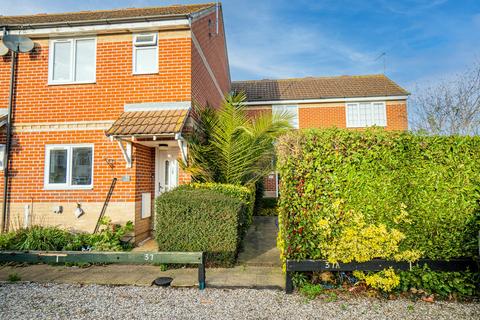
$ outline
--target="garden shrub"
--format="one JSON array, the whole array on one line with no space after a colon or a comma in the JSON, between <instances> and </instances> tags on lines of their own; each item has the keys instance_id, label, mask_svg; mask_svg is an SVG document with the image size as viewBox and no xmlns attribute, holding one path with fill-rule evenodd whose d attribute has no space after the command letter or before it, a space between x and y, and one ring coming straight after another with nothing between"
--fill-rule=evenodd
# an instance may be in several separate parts
<instances>
[{"instance_id":1,"label":"garden shrub","mask_svg":"<svg viewBox=\"0 0 480 320\"><path fill-rule=\"evenodd\" d=\"M248 210L244 202L236 197L228 196L221 190L187 187L183 187L163 194L156 199L156 238L160 251L184 251L188 252L203 251L207 253L207 261L211 264L229 266L234 264L238 249L248 221Z\"/></svg>"},{"instance_id":2,"label":"garden shrub","mask_svg":"<svg viewBox=\"0 0 480 320\"><path fill-rule=\"evenodd\" d=\"M480 224L479 200L480 196L480 137L440 136L425 136L402 132L388 132L377 129L354 131L335 129L321 130L314 129L290 133L280 138L277 146L278 168L281 177L279 209L279 232L278 243L283 259L326 259L332 262L366 261L375 258L414 261L420 258L445 259L474 256L478 253L477 234Z\"/></svg>"},{"instance_id":3,"label":"garden shrub","mask_svg":"<svg viewBox=\"0 0 480 320\"><path fill-rule=\"evenodd\" d=\"M107 216L101 222L102 229L97 234L81 233L76 233L56 227L48 226L39 226L37 225L2 234L0 234L0 250L14 250L25 251L29 250L50 251L80 251L83 249L90 249L96 251L122 251L131 249L132 245L121 240L128 232L133 231L133 224L129 221L125 226L113 225Z\"/></svg>"},{"instance_id":4,"label":"garden shrub","mask_svg":"<svg viewBox=\"0 0 480 320\"><path fill-rule=\"evenodd\" d=\"M189 184L181 185L176 189L180 190L201 189L211 190L216 191L222 194L233 197L242 201L245 205L247 209L247 224L243 226L246 232L251 223L254 214L255 200L255 190L244 186L230 184L212 183L191 183Z\"/></svg>"}]
</instances>

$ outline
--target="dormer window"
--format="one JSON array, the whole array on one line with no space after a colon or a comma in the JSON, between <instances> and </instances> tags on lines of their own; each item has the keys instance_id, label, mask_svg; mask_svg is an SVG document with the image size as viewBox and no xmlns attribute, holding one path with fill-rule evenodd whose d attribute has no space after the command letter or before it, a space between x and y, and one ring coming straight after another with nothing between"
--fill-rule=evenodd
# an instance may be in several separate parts
<instances>
[{"instance_id":1,"label":"dormer window","mask_svg":"<svg viewBox=\"0 0 480 320\"><path fill-rule=\"evenodd\" d=\"M75 39L56 39L50 41L49 64L49 84L66 84L89 83L94 83L96 79L96 38L77 38Z\"/></svg>"},{"instance_id":2,"label":"dormer window","mask_svg":"<svg viewBox=\"0 0 480 320\"><path fill-rule=\"evenodd\" d=\"M133 40L133 74L153 74L158 73L158 38L156 33L152 33L150 34L138 34L134 35Z\"/></svg>"}]
</instances>

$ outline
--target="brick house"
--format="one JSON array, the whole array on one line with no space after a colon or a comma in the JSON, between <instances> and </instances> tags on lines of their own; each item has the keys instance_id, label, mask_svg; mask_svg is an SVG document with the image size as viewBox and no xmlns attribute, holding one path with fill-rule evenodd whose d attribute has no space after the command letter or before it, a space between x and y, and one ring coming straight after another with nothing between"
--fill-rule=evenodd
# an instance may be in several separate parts
<instances>
[{"instance_id":1,"label":"brick house","mask_svg":"<svg viewBox=\"0 0 480 320\"><path fill-rule=\"evenodd\" d=\"M193 100L203 104L219 105L224 96L230 89L230 79L221 8L214 4L193 5L25 16L0 17L0 26L6 27L8 33L26 35L34 41L35 47L32 52L18 54L12 142L10 161L8 208L8 225L18 227L28 222L64 226L91 232L95 226L113 179L118 178L106 214L115 222L123 223L131 219L135 225L135 242L148 238L152 225L153 199L158 193L190 180L178 166L178 160L187 151L181 134L189 124L188 116ZM0 108L3 115L8 105L11 53L0 58ZM77 219L75 212L79 205L84 214Z\"/></svg>"},{"instance_id":2,"label":"brick house","mask_svg":"<svg viewBox=\"0 0 480 320\"><path fill-rule=\"evenodd\" d=\"M297 127L363 127L375 124L394 130L407 130L406 91L384 76L374 76L231 82L221 5L207 4L22 16L0 16L0 27L5 27L7 34L20 34L30 37L36 45L32 53L19 53L16 68L16 85L12 115L12 147L9 153L9 164L6 224L11 228L32 224L58 225L92 233L113 182L117 178L106 213L116 224L132 220L135 225L135 243L148 238L153 227L154 198L179 184L189 182L191 178L181 170L179 164L189 152L184 137L191 129L190 113L193 101L219 107L224 95L232 90L247 92L249 113L286 111L294 115L293 125ZM5 117L9 103L10 68L12 57L10 53L0 57L0 124L3 128L1 139L5 140ZM267 178L270 194L275 193L275 176ZM0 152L4 152L5 146L0 144ZM6 182L2 176L0 188Z\"/></svg>"},{"instance_id":3,"label":"brick house","mask_svg":"<svg viewBox=\"0 0 480 320\"><path fill-rule=\"evenodd\" d=\"M408 130L407 105L407 98L409 93L384 75L367 75L365 76L313 77L294 79L239 81L232 82L232 91L245 93L247 97L246 105L252 117L261 112L288 113L292 116L291 125L295 128L324 128L333 127L357 129L372 126L383 127L387 130ZM273 172L265 180L266 196L276 196L278 188L278 178Z\"/></svg>"}]
</instances>

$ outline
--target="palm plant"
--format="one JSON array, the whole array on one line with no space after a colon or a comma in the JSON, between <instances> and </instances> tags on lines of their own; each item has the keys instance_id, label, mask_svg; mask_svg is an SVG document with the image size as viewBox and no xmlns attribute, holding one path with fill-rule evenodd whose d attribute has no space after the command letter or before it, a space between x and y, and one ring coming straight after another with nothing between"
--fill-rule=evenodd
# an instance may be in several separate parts
<instances>
[{"instance_id":1,"label":"palm plant","mask_svg":"<svg viewBox=\"0 0 480 320\"><path fill-rule=\"evenodd\" d=\"M209 107L195 106L193 114L196 122L195 131L188 139L189 147L188 163L183 168L191 174L194 181L203 182L214 182L245 185L252 185L273 170L274 148L275 139L291 127L289 123L290 117L286 114L273 114L269 112L264 112L254 117L249 117L245 107L245 94L227 95L220 110Z\"/></svg>"}]
</instances>

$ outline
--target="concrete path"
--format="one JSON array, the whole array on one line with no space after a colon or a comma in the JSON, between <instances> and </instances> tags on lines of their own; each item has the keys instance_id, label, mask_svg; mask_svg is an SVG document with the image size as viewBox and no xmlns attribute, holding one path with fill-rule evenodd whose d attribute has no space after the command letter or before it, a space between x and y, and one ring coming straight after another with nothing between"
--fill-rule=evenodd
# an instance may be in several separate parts
<instances>
[{"instance_id":1,"label":"concrete path","mask_svg":"<svg viewBox=\"0 0 480 320\"><path fill-rule=\"evenodd\" d=\"M198 276L197 269L184 268L161 271L160 267L147 265L117 265L93 266L85 268L45 265L16 266L0 266L0 281L8 281L9 275L17 274L21 281L29 281L41 283L91 284L110 285L125 285L150 286L157 277L165 276L173 278L172 287L192 287L198 285ZM275 288L280 289L284 287L284 278L280 268L264 267L239 266L232 268L210 268L206 270L206 277L207 287L226 288Z\"/></svg>"},{"instance_id":2,"label":"concrete path","mask_svg":"<svg viewBox=\"0 0 480 320\"><path fill-rule=\"evenodd\" d=\"M125 285L150 286L157 277L165 276L173 278L172 287L189 287L198 286L198 269L192 268L181 268L162 271L159 266L145 265L117 265L93 266L84 268L46 265L13 266L0 265L0 281L7 281L10 275L17 274L22 281L29 281L43 283L89 284L112 285ZM280 289L284 288L284 277L282 273L278 250L276 246L277 229L276 224L276 217L254 217L253 223L244 240L243 249L239 255L237 267L231 268L210 268L206 270L206 277L207 287L228 288L275 288ZM146 241L133 251L159 251L155 240L151 239Z\"/></svg>"},{"instance_id":3,"label":"concrete path","mask_svg":"<svg viewBox=\"0 0 480 320\"><path fill-rule=\"evenodd\" d=\"M277 217L273 217L255 216L252 224L247 233L243 242L243 248L238 257L238 265L255 266L281 267L280 253L276 246L276 240L278 231L277 224Z\"/></svg>"}]
</instances>

